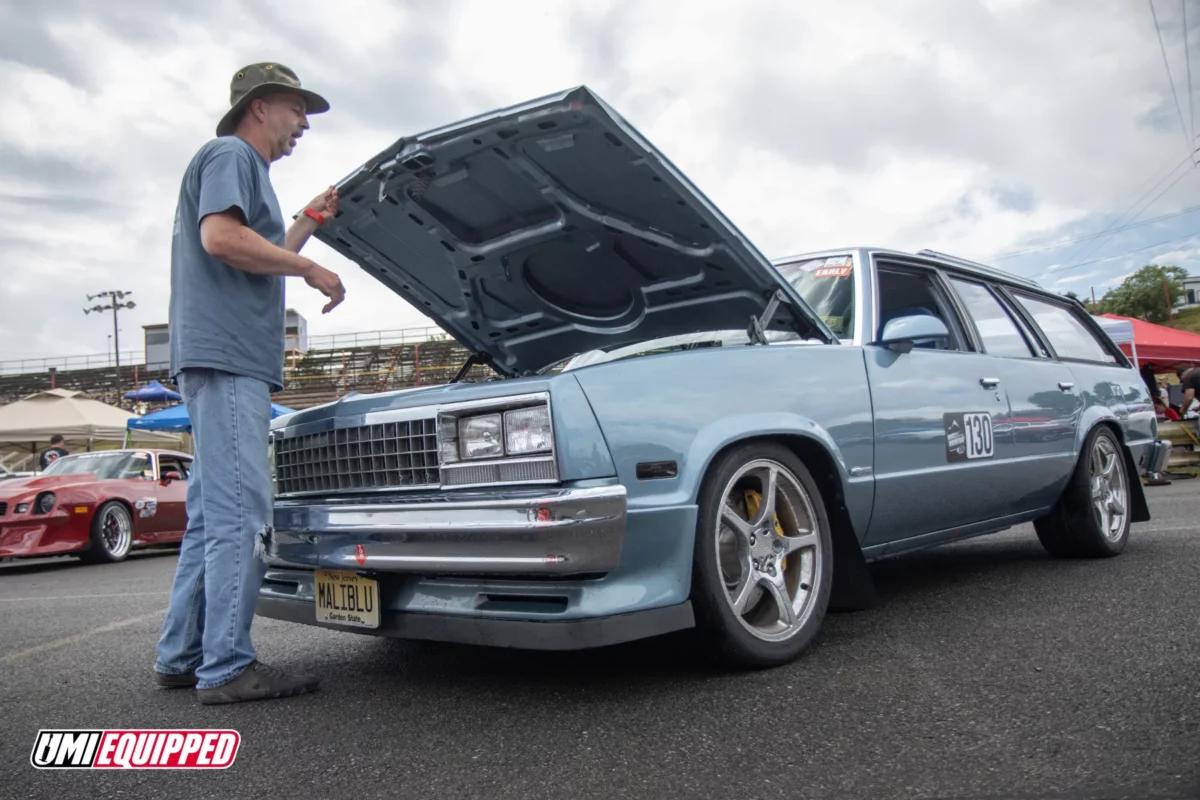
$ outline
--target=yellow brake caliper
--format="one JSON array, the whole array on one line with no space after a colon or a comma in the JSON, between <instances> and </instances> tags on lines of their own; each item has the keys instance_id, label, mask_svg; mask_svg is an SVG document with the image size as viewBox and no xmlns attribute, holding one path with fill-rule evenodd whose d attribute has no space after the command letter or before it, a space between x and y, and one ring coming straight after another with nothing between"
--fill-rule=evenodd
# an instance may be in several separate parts
<instances>
[{"instance_id":1,"label":"yellow brake caliper","mask_svg":"<svg viewBox=\"0 0 1200 800\"><path fill-rule=\"evenodd\" d=\"M761 494L756 490L750 489L746 489L743 493L747 511L747 518L752 520L756 514L761 504ZM776 532L781 538L785 535L776 513L773 520ZM781 560L781 569L787 569L787 557Z\"/></svg>"}]
</instances>

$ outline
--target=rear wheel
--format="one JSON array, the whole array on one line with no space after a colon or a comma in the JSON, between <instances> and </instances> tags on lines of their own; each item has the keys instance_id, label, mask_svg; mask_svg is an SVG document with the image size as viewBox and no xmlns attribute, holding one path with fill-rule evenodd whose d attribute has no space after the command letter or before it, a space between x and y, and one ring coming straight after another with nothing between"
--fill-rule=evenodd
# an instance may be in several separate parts
<instances>
[{"instance_id":1,"label":"rear wheel","mask_svg":"<svg viewBox=\"0 0 1200 800\"><path fill-rule=\"evenodd\" d=\"M1050 514L1034 522L1035 530L1044 548L1055 557L1069 558L1110 557L1121 553L1128 540L1131 502L1130 483L1122 446L1112 431L1104 426L1099 426L1090 433L1075 471L1059 502Z\"/></svg>"},{"instance_id":2,"label":"rear wheel","mask_svg":"<svg viewBox=\"0 0 1200 800\"><path fill-rule=\"evenodd\" d=\"M728 663L748 667L771 667L792 661L805 649L821 625L829 599L833 568L830 528L819 489L802 461L791 450L773 443L753 443L730 450L712 466L702 488L693 561L692 598L700 636L707 647Z\"/></svg>"},{"instance_id":3,"label":"rear wheel","mask_svg":"<svg viewBox=\"0 0 1200 800\"><path fill-rule=\"evenodd\" d=\"M132 543L132 518L128 509L119 501L110 501L100 506L93 518L91 527L90 548L80 555L83 560L93 563L112 563L124 560L128 554Z\"/></svg>"}]
</instances>

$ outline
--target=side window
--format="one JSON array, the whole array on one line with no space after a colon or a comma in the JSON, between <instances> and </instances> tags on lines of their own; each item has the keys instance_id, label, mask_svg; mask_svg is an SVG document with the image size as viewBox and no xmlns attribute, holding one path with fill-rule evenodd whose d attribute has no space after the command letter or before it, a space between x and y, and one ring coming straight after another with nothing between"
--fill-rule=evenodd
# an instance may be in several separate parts
<instances>
[{"instance_id":1,"label":"side window","mask_svg":"<svg viewBox=\"0 0 1200 800\"><path fill-rule=\"evenodd\" d=\"M160 456L159 460L160 470L159 478L162 479L169 472L176 472L185 480L187 476L186 470L179 460L173 457L165 456Z\"/></svg>"},{"instance_id":2,"label":"side window","mask_svg":"<svg viewBox=\"0 0 1200 800\"><path fill-rule=\"evenodd\" d=\"M973 320L982 340L986 354L1005 357L1031 358L1034 354L1027 341L1008 312L992 292L984 285L951 277L950 282Z\"/></svg>"},{"instance_id":3,"label":"side window","mask_svg":"<svg viewBox=\"0 0 1200 800\"><path fill-rule=\"evenodd\" d=\"M911 271L893 268L889 266L880 266L877 270L879 319L874 339L881 338L884 327L888 322L899 317L915 315L929 315L940 319L951 333L950 339L942 346L931 341L915 343L915 347L925 349L961 350L966 349L957 318L940 287L935 283L932 274L916 270Z\"/></svg>"},{"instance_id":4,"label":"side window","mask_svg":"<svg viewBox=\"0 0 1200 800\"><path fill-rule=\"evenodd\" d=\"M1110 363L1115 363L1116 359L1101 342L1084 325L1067 307L1016 293L1017 300L1030 315L1048 339L1059 357Z\"/></svg>"}]
</instances>

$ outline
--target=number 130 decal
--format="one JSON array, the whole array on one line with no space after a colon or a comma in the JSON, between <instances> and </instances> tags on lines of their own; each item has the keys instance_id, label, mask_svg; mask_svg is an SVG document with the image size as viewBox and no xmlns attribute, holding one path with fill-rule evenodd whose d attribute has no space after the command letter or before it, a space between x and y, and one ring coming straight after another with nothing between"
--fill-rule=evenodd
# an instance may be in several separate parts
<instances>
[{"instance_id":1,"label":"number 130 decal","mask_svg":"<svg viewBox=\"0 0 1200 800\"><path fill-rule=\"evenodd\" d=\"M947 461L954 462L994 457L994 439L991 416L986 412L944 413L944 424L946 439Z\"/></svg>"}]
</instances>

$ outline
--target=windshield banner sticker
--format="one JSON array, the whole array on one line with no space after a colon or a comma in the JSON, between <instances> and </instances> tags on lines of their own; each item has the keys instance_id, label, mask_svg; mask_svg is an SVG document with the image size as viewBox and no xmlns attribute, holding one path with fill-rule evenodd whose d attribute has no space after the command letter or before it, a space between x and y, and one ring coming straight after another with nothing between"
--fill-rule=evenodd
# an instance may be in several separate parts
<instances>
[{"instance_id":1,"label":"windshield banner sticker","mask_svg":"<svg viewBox=\"0 0 1200 800\"><path fill-rule=\"evenodd\" d=\"M851 274L852 270L852 266L825 266L813 271L813 278L836 278L845 277Z\"/></svg>"},{"instance_id":2,"label":"windshield banner sticker","mask_svg":"<svg viewBox=\"0 0 1200 800\"><path fill-rule=\"evenodd\" d=\"M946 439L947 461L956 462L986 458L992 458L994 454L994 440L991 417L988 412L945 413L943 419Z\"/></svg>"}]
</instances>

